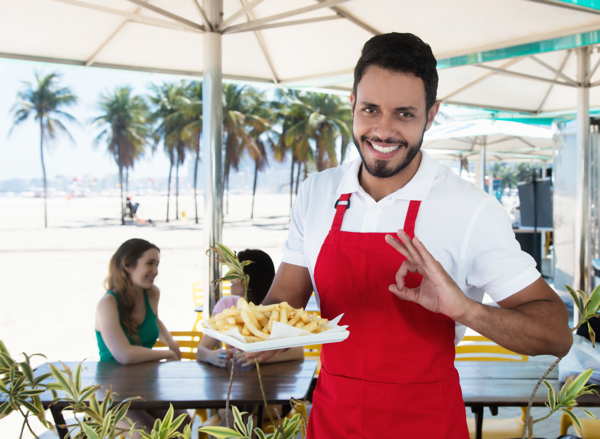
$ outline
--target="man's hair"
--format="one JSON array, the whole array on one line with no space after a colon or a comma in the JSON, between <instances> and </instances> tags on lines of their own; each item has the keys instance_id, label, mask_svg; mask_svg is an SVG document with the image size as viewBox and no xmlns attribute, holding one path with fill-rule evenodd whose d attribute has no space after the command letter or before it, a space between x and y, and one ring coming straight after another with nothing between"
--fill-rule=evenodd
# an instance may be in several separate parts
<instances>
[{"instance_id":1,"label":"man's hair","mask_svg":"<svg viewBox=\"0 0 600 439\"><path fill-rule=\"evenodd\" d=\"M423 80L425 88L426 100L426 108L430 109L436 100L438 81L438 76L436 68L437 62L429 45L413 34L392 32L375 36L366 42L354 70L353 94L356 96L357 87L367 68L372 65L398 72L411 73Z\"/></svg>"}]
</instances>

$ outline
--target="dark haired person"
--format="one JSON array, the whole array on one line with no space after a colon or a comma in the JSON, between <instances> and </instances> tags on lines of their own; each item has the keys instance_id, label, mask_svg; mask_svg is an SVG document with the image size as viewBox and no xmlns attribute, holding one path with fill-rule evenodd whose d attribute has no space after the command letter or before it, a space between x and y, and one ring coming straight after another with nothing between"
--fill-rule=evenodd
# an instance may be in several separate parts
<instances>
[{"instance_id":1,"label":"dark haired person","mask_svg":"<svg viewBox=\"0 0 600 439\"><path fill-rule=\"evenodd\" d=\"M262 250L254 249L247 249L236 253L239 261L253 261L244 267L244 273L249 276L249 282L247 295L248 301L259 304L263 301L273 281L275 271L273 262L269 255ZM228 361L234 354L234 350L222 347L219 341L208 336L204 336L199 344L196 356L198 361L209 363L219 367L225 367ZM243 290L239 281L232 281L231 295L223 297L215 304L212 314L216 314L236 304L238 300L243 294ZM294 348L281 353L268 359L269 362L303 359L303 348ZM241 362L246 363L244 353L238 353L238 358Z\"/></svg>"},{"instance_id":2,"label":"dark haired person","mask_svg":"<svg viewBox=\"0 0 600 439\"><path fill-rule=\"evenodd\" d=\"M111 257L108 276L105 283L107 292L100 300L96 308L95 325L100 361L115 362L122 364L131 364L149 361L170 360L181 360L181 354L178 346L158 316L158 308L160 293L154 282L157 275L161 252L157 246L143 239L134 238L124 242ZM150 431L156 418L162 417L167 412L162 410L129 410L127 416L136 423L136 427ZM153 350L152 348L159 338L168 346L169 350ZM136 438L141 437L136 434L130 437ZM176 415L184 412L179 410ZM124 429L129 425L122 425Z\"/></svg>"},{"instance_id":3,"label":"dark haired person","mask_svg":"<svg viewBox=\"0 0 600 439\"><path fill-rule=\"evenodd\" d=\"M317 292L323 317L330 318L344 312L341 323L349 325L350 337L343 342L322 345L322 368L314 394L309 429L309 439L405 437L468 439L468 434L457 372L454 367L454 342L462 337L466 325L513 351L531 355L543 354L564 355L572 342L564 304L537 272L532 258L520 250L507 215L497 201L462 179L420 150L424 133L431 125L438 110L436 61L429 46L413 34L390 33L373 37L365 44L355 69L352 97L353 135L361 160L311 175L304 183L294 206L289 234L276 277L264 304L286 301L296 307L305 307L312 290ZM485 291L498 303L498 307L484 305L480 302ZM274 352L257 353L256 358L265 359Z\"/></svg>"}]
</instances>

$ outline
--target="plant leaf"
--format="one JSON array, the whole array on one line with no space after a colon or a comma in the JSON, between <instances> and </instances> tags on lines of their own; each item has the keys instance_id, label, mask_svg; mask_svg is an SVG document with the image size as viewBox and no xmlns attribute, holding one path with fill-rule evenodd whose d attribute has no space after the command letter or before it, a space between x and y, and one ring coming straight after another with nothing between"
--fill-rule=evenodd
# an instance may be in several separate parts
<instances>
[{"instance_id":1,"label":"plant leaf","mask_svg":"<svg viewBox=\"0 0 600 439\"><path fill-rule=\"evenodd\" d=\"M203 432L212 436L218 439L239 438L245 438L240 433L230 428L218 426L210 426L208 427L202 427L197 431Z\"/></svg>"}]
</instances>

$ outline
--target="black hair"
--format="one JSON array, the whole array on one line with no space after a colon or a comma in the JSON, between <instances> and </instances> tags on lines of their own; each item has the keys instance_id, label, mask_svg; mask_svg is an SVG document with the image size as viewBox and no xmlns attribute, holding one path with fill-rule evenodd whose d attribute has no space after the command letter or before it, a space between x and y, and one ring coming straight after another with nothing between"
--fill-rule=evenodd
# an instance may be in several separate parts
<instances>
[{"instance_id":1,"label":"black hair","mask_svg":"<svg viewBox=\"0 0 600 439\"><path fill-rule=\"evenodd\" d=\"M248 301L259 304L263 301L273 281L275 275L275 271L273 262L269 255L262 250L254 249L247 249L237 253L238 260L242 261L249 260L254 262L244 267L244 271L250 278L248 288Z\"/></svg>"},{"instance_id":2,"label":"black hair","mask_svg":"<svg viewBox=\"0 0 600 439\"><path fill-rule=\"evenodd\" d=\"M426 108L430 109L435 102L437 96L438 76L436 68L437 63L430 46L415 35L410 33L399 33L393 32L375 36L368 40L364 45L359 59L354 70L353 93L356 97L357 87L367 68L372 65L398 72L411 73L423 80L425 88L426 100Z\"/></svg>"}]
</instances>

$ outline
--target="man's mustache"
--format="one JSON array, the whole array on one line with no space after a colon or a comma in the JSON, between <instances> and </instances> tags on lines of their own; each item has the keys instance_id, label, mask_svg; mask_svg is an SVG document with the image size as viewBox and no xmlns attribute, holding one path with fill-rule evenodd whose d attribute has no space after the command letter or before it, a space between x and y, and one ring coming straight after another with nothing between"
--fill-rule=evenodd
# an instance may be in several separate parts
<instances>
[{"instance_id":1,"label":"man's mustache","mask_svg":"<svg viewBox=\"0 0 600 439\"><path fill-rule=\"evenodd\" d=\"M405 140L393 138L388 138L382 139L378 137L372 137L364 135L359 138L363 141L376 142L392 144L398 144L402 147L406 147L409 145L408 144Z\"/></svg>"}]
</instances>

